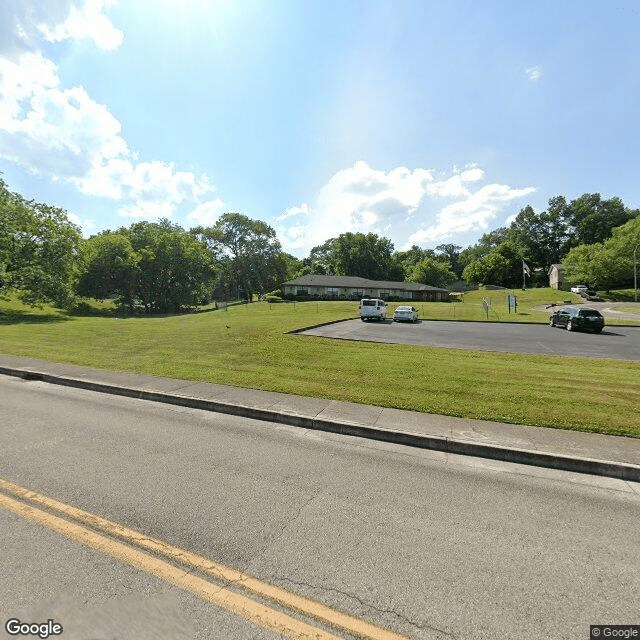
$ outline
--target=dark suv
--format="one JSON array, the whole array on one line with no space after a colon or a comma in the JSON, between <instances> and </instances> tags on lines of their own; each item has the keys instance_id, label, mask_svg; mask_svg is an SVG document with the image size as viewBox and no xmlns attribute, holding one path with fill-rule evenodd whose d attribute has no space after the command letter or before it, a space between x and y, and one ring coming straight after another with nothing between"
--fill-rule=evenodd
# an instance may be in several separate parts
<instances>
[{"instance_id":1,"label":"dark suv","mask_svg":"<svg viewBox=\"0 0 640 640\"><path fill-rule=\"evenodd\" d=\"M587 308L565 307L558 310L551 315L549 319L550 326L555 327L555 326L564 327L569 331L580 329L587 329L599 334L604 326L604 319L600 312L595 309Z\"/></svg>"}]
</instances>

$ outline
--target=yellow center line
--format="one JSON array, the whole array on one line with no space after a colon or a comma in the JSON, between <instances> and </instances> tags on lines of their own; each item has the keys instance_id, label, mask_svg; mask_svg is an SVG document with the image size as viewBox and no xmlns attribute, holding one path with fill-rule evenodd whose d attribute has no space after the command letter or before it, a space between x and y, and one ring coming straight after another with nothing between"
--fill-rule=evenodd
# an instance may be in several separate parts
<instances>
[{"instance_id":1,"label":"yellow center line","mask_svg":"<svg viewBox=\"0 0 640 640\"><path fill-rule=\"evenodd\" d=\"M0 478L0 489L22 499L48 508L129 543L145 549L239 587L317 620L345 630L355 635L374 640L408 640L404 636L257 579L249 575L110 521L88 512L57 501ZM163 579L260 625L297 640L303 638L332 639L337 637L226 589L186 573L170 564L95 533L83 527L34 508L0 494L0 505L28 519L39 523Z\"/></svg>"},{"instance_id":2,"label":"yellow center line","mask_svg":"<svg viewBox=\"0 0 640 640\"><path fill-rule=\"evenodd\" d=\"M78 525L0 494L0 506L27 520L44 526L67 537L162 579L228 611L240 616L255 624L295 640L340 640L339 637L307 624L236 593L202 579L157 558L119 542L109 539Z\"/></svg>"}]
</instances>

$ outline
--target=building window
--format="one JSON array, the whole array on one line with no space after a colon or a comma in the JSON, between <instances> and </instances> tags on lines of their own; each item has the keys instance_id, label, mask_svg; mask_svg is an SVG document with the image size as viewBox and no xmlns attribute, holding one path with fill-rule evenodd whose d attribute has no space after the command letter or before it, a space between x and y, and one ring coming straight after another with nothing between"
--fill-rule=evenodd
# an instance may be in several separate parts
<instances>
[{"instance_id":1,"label":"building window","mask_svg":"<svg viewBox=\"0 0 640 640\"><path fill-rule=\"evenodd\" d=\"M338 297L339 293L339 289L336 287L327 287L326 292L328 297Z\"/></svg>"},{"instance_id":2,"label":"building window","mask_svg":"<svg viewBox=\"0 0 640 640\"><path fill-rule=\"evenodd\" d=\"M308 288L304 287L298 287L296 293L296 295L307 295L310 293L309 292Z\"/></svg>"}]
</instances>

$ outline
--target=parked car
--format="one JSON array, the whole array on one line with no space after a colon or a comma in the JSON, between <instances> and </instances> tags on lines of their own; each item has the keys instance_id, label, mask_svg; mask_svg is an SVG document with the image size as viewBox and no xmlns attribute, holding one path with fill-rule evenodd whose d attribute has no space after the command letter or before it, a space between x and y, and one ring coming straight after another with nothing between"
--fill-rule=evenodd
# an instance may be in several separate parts
<instances>
[{"instance_id":1,"label":"parked car","mask_svg":"<svg viewBox=\"0 0 640 640\"><path fill-rule=\"evenodd\" d=\"M570 288L571 292L580 295L584 293L585 294L587 293L588 289L589 288L585 285L576 285Z\"/></svg>"},{"instance_id":2,"label":"parked car","mask_svg":"<svg viewBox=\"0 0 640 640\"><path fill-rule=\"evenodd\" d=\"M556 311L550 316L549 321L550 326L555 327L564 327L569 331L580 329L587 329L599 334L604 326L604 318L598 310L589 308L565 307Z\"/></svg>"},{"instance_id":3,"label":"parked car","mask_svg":"<svg viewBox=\"0 0 640 640\"><path fill-rule=\"evenodd\" d=\"M395 310L393 316L393 321L396 322L403 321L416 323L418 320L418 311L412 306L398 306Z\"/></svg>"},{"instance_id":4,"label":"parked car","mask_svg":"<svg viewBox=\"0 0 640 640\"><path fill-rule=\"evenodd\" d=\"M362 299L358 310L360 317L363 322L373 319L381 321L386 319L387 311L387 303L381 299Z\"/></svg>"}]
</instances>

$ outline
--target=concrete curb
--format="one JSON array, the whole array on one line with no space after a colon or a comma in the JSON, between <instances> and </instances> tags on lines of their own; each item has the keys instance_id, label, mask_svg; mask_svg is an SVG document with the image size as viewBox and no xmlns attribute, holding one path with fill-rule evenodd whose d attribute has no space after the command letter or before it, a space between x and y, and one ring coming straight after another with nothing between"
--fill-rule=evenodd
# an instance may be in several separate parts
<instances>
[{"instance_id":1,"label":"concrete curb","mask_svg":"<svg viewBox=\"0 0 640 640\"><path fill-rule=\"evenodd\" d=\"M296 329L286 332L288 334L298 334L305 331L320 327L352 320L358 319L358 317L349 317L351 318L346 318L324 322L317 324L309 326Z\"/></svg>"},{"instance_id":2,"label":"concrete curb","mask_svg":"<svg viewBox=\"0 0 640 640\"><path fill-rule=\"evenodd\" d=\"M303 428L365 438L454 454L486 458L515 463L640 482L640 465L611 461L561 455L553 453L506 447L444 437L386 429L344 421L320 419L296 414L235 404L102 383L44 373L38 371L0 366L0 374L99 392L228 414Z\"/></svg>"}]
</instances>

